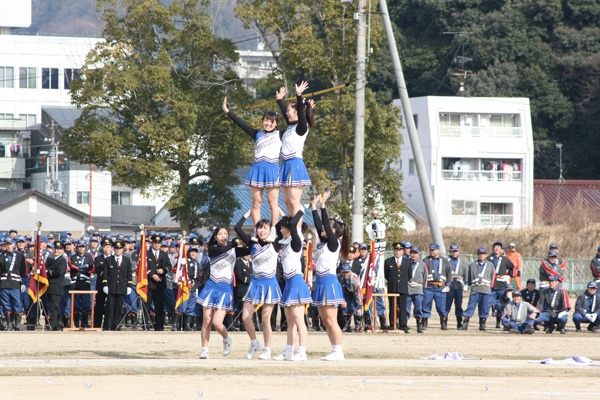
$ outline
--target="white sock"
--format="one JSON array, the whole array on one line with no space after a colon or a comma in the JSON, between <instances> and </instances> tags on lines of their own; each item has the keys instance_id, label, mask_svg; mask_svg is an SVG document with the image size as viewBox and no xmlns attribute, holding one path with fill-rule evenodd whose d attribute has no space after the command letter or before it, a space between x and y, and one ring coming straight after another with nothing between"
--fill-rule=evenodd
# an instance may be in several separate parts
<instances>
[{"instance_id":1,"label":"white sock","mask_svg":"<svg viewBox=\"0 0 600 400\"><path fill-rule=\"evenodd\" d=\"M251 340L251 344L256 345L260 344L259 343L258 339L253 339L255 340Z\"/></svg>"},{"instance_id":2,"label":"white sock","mask_svg":"<svg viewBox=\"0 0 600 400\"><path fill-rule=\"evenodd\" d=\"M342 352L342 345L332 345L332 351L335 352Z\"/></svg>"},{"instance_id":3,"label":"white sock","mask_svg":"<svg viewBox=\"0 0 600 400\"><path fill-rule=\"evenodd\" d=\"M229 336L227 336L227 337L223 339L225 341L229 339Z\"/></svg>"},{"instance_id":4,"label":"white sock","mask_svg":"<svg viewBox=\"0 0 600 400\"><path fill-rule=\"evenodd\" d=\"M265 346L263 349L264 352L270 352L270 347Z\"/></svg>"},{"instance_id":5,"label":"white sock","mask_svg":"<svg viewBox=\"0 0 600 400\"><path fill-rule=\"evenodd\" d=\"M202 347L202 351L205 352L203 351L208 352L209 350L209 348L207 347Z\"/></svg>"},{"instance_id":6,"label":"white sock","mask_svg":"<svg viewBox=\"0 0 600 400\"><path fill-rule=\"evenodd\" d=\"M298 349L298 353L301 354L306 354L306 346L299 346Z\"/></svg>"},{"instance_id":7,"label":"white sock","mask_svg":"<svg viewBox=\"0 0 600 400\"><path fill-rule=\"evenodd\" d=\"M293 352L294 348L294 346L292 345L286 345L285 351L289 353Z\"/></svg>"}]
</instances>

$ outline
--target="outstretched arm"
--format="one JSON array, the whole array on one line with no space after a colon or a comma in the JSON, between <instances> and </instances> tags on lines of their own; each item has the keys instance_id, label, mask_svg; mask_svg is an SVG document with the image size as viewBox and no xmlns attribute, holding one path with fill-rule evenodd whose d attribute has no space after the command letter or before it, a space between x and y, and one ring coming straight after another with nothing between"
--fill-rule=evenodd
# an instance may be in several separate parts
<instances>
[{"instance_id":1,"label":"outstretched arm","mask_svg":"<svg viewBox=\"0 0 600 400\"><path fill-rule=\"evenodd\" d=\"M225 97L222 106L223 111L243 130L255 141L258 131L247 124L240 118L231 112L227 104L227 97Z\"/></svg>"},{"instance_id":2,"label":"outstretched arm","mask_svg":"<svg viewBox=\"0 0 600 400\"><path fill-rule=\"evenodd\" d=\"M287 107L283 101L283 99L287 93L286 87L282 86L276 93L276 97L277 103L279 106L284 119L287 125L289 125L289 120L287 116Z\"/></svg>"},{"instance_id":3,"label":"outstretched arm","mask_svg":"<svg viewBox=\"0 0 600 400\"><path fill-rule=\"evenodd\" d=\"M308 132L308 127L306 118L305 107L302 97L302 93L309 87L308 82L302 81L300 85L295 85L297 97L296 107L298 115L298 125L296 129L296 133L301 136L302 136Z\"/></svg>"},{"instance_id":4,"label":"outstretched arm","mask_svg":"<svg viewBox=\"0 0 600 400\"><path fill-rule=\"evenodd\" d=\"M327 238L328 248L331 252L335 252L339 245L338 239L331 227L328 216L326 208L326 201L331 197L331 192L327 191L321 196L320 201L322 217L325 230L327 234Z\"/></svg>"},{"instance_id":5,"label":"outstretched arm","mask_svg":"<svg viewBox=\"0 0 600 400\"><path fill-rule=\"evenodd\" d=\"M302 239L299 234L297 227L298 223L305 213L300 209L297 214L294 216L290 222L290 230L292 239L291 243L291 247L294 252L299 252L302 248Z\"/></svg>"},{"instance_id":6,"label":"outstretched arm","mask_svg":"<svg viewBox=\"0 0 600 400\"><path fill-rule=\"evenodd\" d=\"M249 216L250 215L250 211L248 211L238 222L234 227L235 231L238 236L246 245L250 247L252 243L251 241L251 237L243 231L242 227L244 223Z\"/></svg>"}]
</instances>

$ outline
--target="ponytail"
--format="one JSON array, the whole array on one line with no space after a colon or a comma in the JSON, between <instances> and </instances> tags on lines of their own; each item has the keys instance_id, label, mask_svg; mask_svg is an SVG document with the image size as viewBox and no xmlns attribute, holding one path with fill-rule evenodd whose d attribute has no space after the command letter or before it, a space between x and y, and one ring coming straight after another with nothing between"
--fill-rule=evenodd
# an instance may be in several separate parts
<instances>
[{"instance_id":1,"label":"ponytail","mask_svg":"<svg viewBox=\"0 0 600 400\"><path fill-rule=\"evenodd\" d=\"M315 123L315 117L313 109L310 103L308 101L304 103L304 104L306 119L308 127L311 129L314 127Z\"/></svg>"},{"instance_id":2,"label":"ponytail","mask_svg":"<svg viewBox=\"0 0 600 400\"><path fill-rule=\"evenodd\" d=\"M350 245L350 240L348 224L340 220L330 219L330 220L334 221L333 225L333 229L336 237L341 238L341 246L340 255L342 259L347 259L349 251Z\"/></svg>"}]
</instances>

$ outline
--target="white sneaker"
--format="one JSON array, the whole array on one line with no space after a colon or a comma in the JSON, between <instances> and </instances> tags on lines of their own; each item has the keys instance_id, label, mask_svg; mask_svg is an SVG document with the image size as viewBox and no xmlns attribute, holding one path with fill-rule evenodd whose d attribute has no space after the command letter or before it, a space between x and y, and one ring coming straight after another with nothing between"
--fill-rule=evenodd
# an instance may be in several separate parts
<instances>
[{"instance_id":1,"label":"white sneaker","mask_svg":"<svg viewBox=\"0 0 600 400\"><path fill-rule=\"evenodd\" d=\"M266 239L265 242L270 243L274 242L277 238L277 235L274 229L272 229L269 235Z\"/></svg>"},{"instance_id":2,"label":"white sneaker","mask_svg":"<svg viewBox=\"0 0 600 400\"><path fill-rule=\"evenodd\" d=\"M297 353L293 355L292 360L293 361L307 361L307 358L306 353Z\"/></svg>"},{"instance_id":3,"label":"white sneaker","mask_svg":"<svg viewBox=\"0 0 600 400\"><path fill-rule=\"evenodd\" d=\"M223 340L223 356L227 356L231 353L232 345L232 339L229 335L228 338L224 339Z\"/></svg>"},{"instance_id":4,"label":"white sneaker","mask_svg":"<svg viewBox=\"0 0 600 400\"><path fill-rule=\"evenodd\" d=\"M202 349L202 350L200 354L199 359L209 359L209 354L207 349Z\"/></svg>"},{"instance_id":5,"label":"white sneaker","mask_svg":"<svg viewBox=\"0 0 600 400\"><path fill-rule=\"evenodd\" d=\"M259 357L260 360L270 360L271 358L271 351L266 349L263 349L263 350Z\"/></svg>"},{"instance_id":6,"label":"white sneaker","mask_svg":"<svg viewBox=\"0 0 600 400\"><path fill-rule=\"evenodd\" d=\"M256 345L252 343L251 344L250 348L247 354L247 359L252 359L262 348L262 346L259 341Z\"/></svg>"},{"instance_id":7,"label":"white sneaker","mask_svg":"<svg viewBox=\"0 0 600 400\"><path fill-rule=\"evenodd\" d=\"M293 354L292 352L284 351L284 352L277 356L273 358L273 360L278 361L289 361L293 359Z\"/></svg>"},{"instance_id":8,"label":"white sneaker","mask_svg":"<svg viewBox=\"0 0 600 400\"><path fill-rule=\"evenodd\" d=\"M322 361L344 361L345 359L343 352L332 352L327 355L321 358Z\"/></svg>"}]
</instances>

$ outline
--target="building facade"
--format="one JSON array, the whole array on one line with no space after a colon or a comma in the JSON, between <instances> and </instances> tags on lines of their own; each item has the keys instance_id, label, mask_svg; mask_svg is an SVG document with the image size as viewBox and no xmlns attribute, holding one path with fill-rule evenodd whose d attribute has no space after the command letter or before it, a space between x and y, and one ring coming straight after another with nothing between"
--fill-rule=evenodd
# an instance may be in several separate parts
<instances>
[{"instance_id":1,"label":"building facade","mask_svg":"<svg viewBox=\"0 0 600 400\"><path fill-rule=\"evenodd\" d=\"M529 100L525 98L480 98L427 96L411 99L411 106L415 121L440 225L475 229L509 227L518 228L528 226L533 222L533 140ZM402 133L404 140L399 168L403 174L402 190L406 203L427 221L424 204L408 133L404 127ZM394 103L400 105L399 99Z\"/></svg>"}]
</instances>

